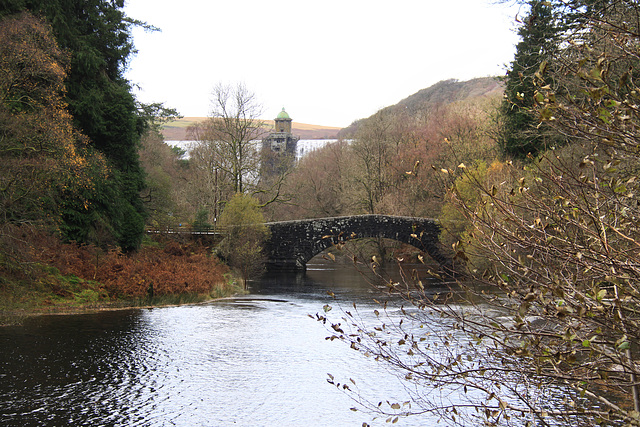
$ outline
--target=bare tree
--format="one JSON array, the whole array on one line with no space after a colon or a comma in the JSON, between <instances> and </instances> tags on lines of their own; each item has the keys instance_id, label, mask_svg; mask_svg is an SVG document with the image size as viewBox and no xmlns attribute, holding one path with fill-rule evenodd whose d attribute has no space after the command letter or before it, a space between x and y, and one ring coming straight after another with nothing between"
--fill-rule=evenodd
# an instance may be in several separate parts
<instances>
[{"instance_id":1,"label":"bare tree","mask_svg":"<svg viewBox=\"0 0 640 427\"><path fill-rule=\"evenodd\" d=\"M216 143L196 135L205 133L207 122L192 130L200 132L193 132L196 142L190 150L189 169L189 178L185 185L188 199L194 207L194 212L200 209L205 209L209 214L211 219L215 221L221 213L224 203L233 196L233 181L229 175L222 167L224 160L221 156Z\"/></svg>"},{"instance_id":2,"label":"bare tree","mask_svg":"<svg viewBox=\"0 0 640 427\"><path fill-rule=\"evenodd\" d=\"M394 130L395 116L391 113L381 110L369 119L367 123L359 128L350 146L350 152L352 160L349 177L353 184L355 192L355 204L360 205L361 209L370 214L379 213L379 205L385 196L395 186L395 179L391 165L392 161L397 152L401 139Z\"/></svg>"},{"instance_id":3,"label":"bare tree","mask_svg":"<svg viewBox=\"0 0 640 427\"><path fill-rule=\"evenodd\" d=\"M344 214L346 210L344 193L345 189L344 174L345 153L348 149L347 143L342 141L329 144L308 154L302 158L286 181L286 192L295 196L289 205L280 204L273 206L273 218L290 219L335 216Z\"/></svg>"},{"instance_id":4,"label":"bare tree","mask_svg":"<svg viewBox=\"0 0 640 427\"><path fill-rule=\"evenodd\" d=\"M244 84L240 83L234 86L219 84L215 87L212 93L212 108L211 115L207 123L200 142L208 144L219 170L228 176L231 182L235 193L247 192L252 185L256 183L259 171L260 159L258 147L256 142L261 136L265 129L264 122L259 118L262 113L262 107L258 102L254 93L248 90Z\"/></svg>"}]
</instances>

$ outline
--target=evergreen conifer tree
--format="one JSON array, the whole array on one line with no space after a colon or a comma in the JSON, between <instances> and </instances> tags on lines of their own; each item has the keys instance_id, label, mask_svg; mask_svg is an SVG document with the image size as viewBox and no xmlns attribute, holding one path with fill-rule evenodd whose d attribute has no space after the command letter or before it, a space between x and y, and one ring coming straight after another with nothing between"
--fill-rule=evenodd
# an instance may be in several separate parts
<instances>
[{"instance_id":1,"label":"evergreen conifer tree","mask_svg":"<svg viewBox=\"0 0 640 427\"><path fill-rule=\"evenodd\" d=\"M145 131L146 121L138 113L138 106L131 90L131 85L124 77L128 59L134 51L130 31L131 26L141 24L126 17L123 11L124 0L6 0L0 10L0 18L17 12L26 11L45 17L52 27L58 44L71 54L71 65L66 83L68 105L77 128L90 138L92 145L104 154L110 163L111 173L108 181L96 185L103 190L93 194L88 205L69 200L65 207L63 231L69 239L78 241L99 240L105 239L115 241L126 251L135 249L139 245L144 229L144 207L139 195L144 185L143 171L139 163L138 152L141 135ZM105 241L94 241L100 244Z\"/></svg>"},{"instance_id":2,"label":"evergreen conifer tree","mask_svg":"<svg viewBox=\"0 0 640 427\"><path fill-rule=\"evenodd\" d=\"M557 47L556 43L558 31L557 22L554 18L554 7L550 2L542 0L529 0L528 4L530 8L528 15L524 18L518 32L521 38L520 42L517 46L514 60L505 78L505 97L501 106L501 113L503 125L500 137L498 142L502 152L507 157L525 159L529 153L535 155L549 145L549 137L539 126L539 121L533 111L535 87L535 74L550 56Z\"/></svg>"}]
</instances>

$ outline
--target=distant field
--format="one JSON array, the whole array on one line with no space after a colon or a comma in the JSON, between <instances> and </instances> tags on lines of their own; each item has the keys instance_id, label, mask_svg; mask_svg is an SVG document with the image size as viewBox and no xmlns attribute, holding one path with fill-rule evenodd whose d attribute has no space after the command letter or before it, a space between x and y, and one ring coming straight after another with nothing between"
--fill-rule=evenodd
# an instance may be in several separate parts
<instances>
[{"instance_id":1,"label":"distant field","mask_svg":"<svg viewBox=\"0 0 640 427\"><path fill-rule=\"evenodd\" d=\"M302 139L332 139L337 137L338 132L341 128L293 122L292 126L293 130L293 134L298 136ZM206 117L185 117L178 120L170 122L163 126L162 133L166 140L188 140L186 132L188 127L200 121L206 120ZM265 124L271 128L275 125L273 120L264 120Z\"/></svg>"},{"instance_id":2,"label":"distant field","mask_svg":"<svg viewBox=\"0 0 640 427\"><path fill-rule=\"evenodd\" d=\"M173 121L167 123L166 127L170 127L185 128L191 125L204 120L207 119L204 117L183 117L183 118Z\"/></svg>"}]
</instances>

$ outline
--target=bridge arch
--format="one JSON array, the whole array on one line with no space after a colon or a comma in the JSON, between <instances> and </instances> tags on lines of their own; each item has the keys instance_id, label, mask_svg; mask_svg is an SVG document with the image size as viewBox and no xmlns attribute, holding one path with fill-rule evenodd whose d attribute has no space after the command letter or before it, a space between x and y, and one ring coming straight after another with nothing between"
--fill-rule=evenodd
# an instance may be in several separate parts
<instances>
[{"instance_id":1,"label":"bridge arch","mask_svg":"<svg viewBox=\"0 0 640 427\"><path fill-rule=\"evenodd\" d=\"M444 267L449 267L450 260L441 253L438 246L440 229L439 225L432 219L382 215L359 215L338 217L288 221L267 223L271 233L271 238L265 243L265 252L268 258L267 265L269 269L298 270L305 270L307 262L316 255L335 244L348 240L358 238L375 238L380 237L394 240L411 245L425 252Z\"/></svg>"}]
</instances>

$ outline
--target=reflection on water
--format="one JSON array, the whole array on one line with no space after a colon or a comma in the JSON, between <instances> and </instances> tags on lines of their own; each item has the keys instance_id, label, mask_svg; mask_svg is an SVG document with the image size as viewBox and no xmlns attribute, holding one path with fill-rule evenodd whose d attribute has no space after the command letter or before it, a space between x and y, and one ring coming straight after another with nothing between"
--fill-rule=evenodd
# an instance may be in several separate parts
<instances>
[{"instance_id":1,"label":"reflection on water","mask_svg":"<svg viewBox=\"0 0 640 427\"><path fill-rule=\"evenodd\" d=\"M351 302L356 302L363 320L373 322L374 298L382 301L383 295L351 267L320 264L310 264L307 273L270 275L251 285L251 295L190 306L118 311L81 315L43 316L30 319L22 326L0 328L0 425L16 426L57 425L90 426L231 426L333 426L386 425L385 420L372 420L370 415L349 410L355 403L326 381L328 372L343 383L352 377L369 400L375 401L409 401L407 383L399 380L381 364L352 350L344 342L325 340L329 334L323 325L309 317L322 311L325 304L335 306L331 314L340 317L340 307L351 310ZM410 316L402 315L406 329L423 327L431 332L429 339L440 337L453 330L441 318L437 324L424 316L413 326ZM402 419L395 425L412 426L436 425L438 417L421 416ZM434 398L449 402L469 396L458 389L442 388ZM390 308L387 313L396 320L401 316L399 308ZM422 316L428 314L407 308L408 312ZM415 387L411 396L420 395L422 390ZM446 290L430 284L433 292Z\"/></svg>"},{"instance_id":2,"label":"reflection on water","mask_svg":"<svg viewBox=\"0 0 640 427\"><path fill-rule=\"evenodd\" d=\"M163 308L106 312L82 315L44 316L29 319L24 326L0 328L0 425L145 425L217 426L236 425L361 425L363 421L371 422L370 416L348 410L354 405L349 398L327 383L327 373L357 380L361 387L379 399L402 398L405 393L401 383L381 365L351 350L343 343L324 340L328 333L320 323L310 318L332 299L326 293L331 290L345 305L349 301L371 306L375 291L351 268L330 269L311 265L307 274L271 275L253 284L251 295L199 305ZM425 419L406 422L399 425L422 425Z\"/></svg>"}]
</instances>

